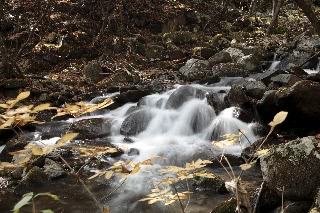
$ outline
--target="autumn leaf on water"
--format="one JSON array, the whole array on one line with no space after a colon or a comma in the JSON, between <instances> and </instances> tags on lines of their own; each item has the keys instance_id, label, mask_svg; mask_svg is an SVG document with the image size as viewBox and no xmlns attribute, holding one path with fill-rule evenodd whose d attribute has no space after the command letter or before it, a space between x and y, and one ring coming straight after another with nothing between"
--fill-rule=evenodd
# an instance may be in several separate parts
<instances>
[{"instance_id":1,"label":"autumn leaf on water","mask_svg":"<svg viewBox=\"0 0 320 213\"><path fill-rule=\"evenodd\" d=\"M70 141L77 137L79 133L68 133L64 135L57 141L56 145L59 146L63 146L65 143Z\"/></svg>"}]
</instances>

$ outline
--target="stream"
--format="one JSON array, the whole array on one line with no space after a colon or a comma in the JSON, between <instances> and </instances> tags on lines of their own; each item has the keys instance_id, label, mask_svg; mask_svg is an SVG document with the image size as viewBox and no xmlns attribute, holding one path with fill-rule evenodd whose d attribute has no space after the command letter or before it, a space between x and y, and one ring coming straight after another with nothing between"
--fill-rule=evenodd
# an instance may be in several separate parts
<instances>
[{"instance_id":1,"label":"stream","mask_svg":"<svg viewBox=\"0 0 320 213\"><path fill-rule=\"evenodd\" d=\"M176 85L175 89L159 94L155 94L144 97L137 103L128 103L114 110L106 110L87 116L60 122L62 129L74 122L85 119L102 118L111 123L111 135L104 139L119 147L125 147L125 153L116 158L109 157L103 160L111 164L119 160L141 162L152 156L158 156L162 157L153 160L154 165L143 165L141 169L149 172L142 171L128 177L124 184L119 187L119 178L113 178L112 181L100 178L89 181L85 179L86 183L95 196L114 213L131 212L181 212L178 202L174 203L171 208L160 203L149 205L145 202L139 202L138 200L145 197L156 186L155 182L165 177L158 170L169 165L183 166L188 162L199 159L206 160L218 155L223 151L227 154L239 156L243 148L249 145L247 139L241 140L241 144L230 145L224 150L214 147L210 141L221 139L222 135L229 133L239 134L239 130L244 131L248 140L254 142L256 138L248 123L238 120L239 112L235 107L223 108L223 100L231 85L240 80L240 78L226 78L220 82L210 86L194 85L186 86ZM50 192L57 195L67 204L59 204L42 197L37 203L38 208L51 208L57 212L83 213L94 212L99 212L91 199L76 180L68 176L36 188L34 192ZM186 212L209 212L220 203L231 197L231 193L224 193L210 192L195 188L188 190L192 191L188 208ZM8 212L19 199L15 194L6 194L6 202L1 199L0 206L1 212ZM34 142L49 143L54 143L59 137L43 140L41 134L43 130L40 126L36 133L32 133ZM258 171L253 171L244 176L250 179L251 185L258 186L262 178ZM209 93L214 95L221 109L216 112L208 103L207 97ZM230 179L221 167L209 170L226 180ZM116 93L95 98L92 102L115 96ZM178 191L187 191L186 184L177 184ZM105 196L115 189L119 188L109 198ZM239 175L240 167L234 167L235 172ZM89 172L92 168L86 165L85 170Z\"/></svg>"}]
</instances>

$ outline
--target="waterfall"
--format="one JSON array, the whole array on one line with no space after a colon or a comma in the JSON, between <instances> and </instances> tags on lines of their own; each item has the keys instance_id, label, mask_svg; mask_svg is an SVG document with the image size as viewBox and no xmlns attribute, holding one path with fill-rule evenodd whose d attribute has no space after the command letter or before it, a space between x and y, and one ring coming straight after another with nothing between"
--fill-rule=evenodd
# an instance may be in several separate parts
<instances>
[{"instance_id":1,"label":"waterfall","mask_svg":"<svg viewBox=\"0 0 320 213\"><path fill-rule=\"evenodd\" d=\"M121 156L121 160L131 160L135 162L139 162L147 159L151 156L156 155L161 157L154 166L144 166L153 174L140 172L128 178L124 184L118 192L118 196L113 197L109 203L112 212L132 212L135 208L137 204L134 197L144 196L150 191L153 181L158 179L161 175L156 172L161 167L168 165L184 166L186 162L198 159L208 159L212 155L212 151L216 153L222 150L215 149L211 143L212 139L218 140L222 134L233 133L237 134L240 130L244 130L247 136L251 141L255 141L255 136L250 129L248 124L241 121L234 116L234 108L226 108L217 115L214 108L208 105L206 94L209 92L218 93L222 90L226 91L231 87L219 84L211 87L197 85L189 86L178 86L177 89L171 90L162 94L155 94L144 97L138 104L130 103L107 113L103 116L113 119L112 134L111 139L115 145L127 147L127 152ZM241 153L241 145L235 145L226 149L225 152L236 155ZM131 149L139 150L135 155L130 153ZM130 137L132 143L126 143L124 139ZM137 130L136 134L129 133L132 129ZM243 141L242 147L247 146L246 141ZM129 131L123 131L131 124ZM130 135L121 135L120 132L125 132ZM178 102L171 103L173 100Z\"/></svg>"}]
</instances>

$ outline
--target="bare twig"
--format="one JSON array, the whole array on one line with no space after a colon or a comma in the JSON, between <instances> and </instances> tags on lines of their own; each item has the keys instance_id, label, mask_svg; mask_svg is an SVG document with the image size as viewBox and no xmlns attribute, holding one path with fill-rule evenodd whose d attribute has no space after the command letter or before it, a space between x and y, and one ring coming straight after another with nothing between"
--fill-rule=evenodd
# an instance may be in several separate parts
<instances>
[{"instance_id":1,"label":"bare twig","mask_svg":"<svg viewBox=\"0 0 320 213\"><path fill-rule=\"evenodd\" d=\"M261 185L260 189L258 193L256 201L254 206L253 213L256 213L259 203L260 198L263 190L264 189L265 181L263 181Z\"/></svg>"},{"instance_id":2,"label":"bare twig","mask_svg":"<svg viewBox=\"0 0 320 213\"><path fill-rule=\"evenodd\" d=\"M185 213L185 209L184 208L181 200L176 187L175 184L172 184L174 188L179 201L181 208L183 213Z\"/></svg>"}]
</instances>

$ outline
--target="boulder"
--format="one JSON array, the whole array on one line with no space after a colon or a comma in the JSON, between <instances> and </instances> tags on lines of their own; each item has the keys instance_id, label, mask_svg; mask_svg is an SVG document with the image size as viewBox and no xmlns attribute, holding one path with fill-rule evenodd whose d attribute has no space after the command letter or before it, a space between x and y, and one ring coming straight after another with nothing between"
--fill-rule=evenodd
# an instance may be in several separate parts
<instances>
[{"instance_id":1,"label":"boulder","mask_svg":"<svg viewBox=\"0 0 320 213\"><path fill-rule=\"evenodd\" d=\"M235 84L235 85L232 86L226 97L226 99L227 103L231 106L234 106L242 108L246 108L247 105L250 104L250 103L252 99L246 95L245 89L243 86Z\"/></svg>"},{"instance_id":2,"label":"boulder","mask_svg":"<svg viewBox=\"0 0 320 213\"><path fill-rule=\"evenodd\" d=\"M272 147L265 156L261 157L260 161L263 178L269 186L273 188L277 194L281 196L283 194L284 200L312 200L317 193L317 189L320 185L319 179L320 177L319 169L320 165L320 153L319 140L312 136L300 138L284 144ZM285 190L282 192L283 186Z\"/></svg>"},{"instance_id":3,"label":"boulder","mask_svg":"<svg viewBox=\"0 0 320 213\"><path fill-rule=\"evenodd\" d=\"M151 110L143 108L141 108L141 109L131 113L131 114L128 115L121 125L120 129L120 133L125 136L132 136L138 134L146 129L150 122L152 118L152 114Z\"/></svg>"},{"instance_id":4,"label":"boulder","mask_svg":"<svg viewBox=\"0 0 320 213\"><path fill-rule=\"evenodd\" d=\"M271 81L278 84L280 86L291 86L295 84L297 82L301 80L302 80L302 79L292 74L279 74L279 75L272 77L271 76Z\"/></svg>"},{"instance_id":5,"label":"boulder","mask_svg":"<svg viewBox=\"0 0 320 213\"><path fill-rule=\"evenodd\" d=\"M104 77L106 76L102 75L103 71L101 67L99 62L95 60L94 60L90 62L83 68L83 74L85 79L89 84L96 83L104 79Z\"/></svg>"},{"instance_id":6,"label":"boulder","mask_svg":"<svg viewBox=\"0 0 320 213\"><path fill-rule=\"evenodd\" d=\"M234 62L238 62L241 58L245 56L245 55L242 51L242 50L235 48L229 47L229 48L222 50L225 52L229 53L229 54L231 57L233 61Z\"/></svg>"},{"instance_id":7,"label":"boulder","mask_svg":"<svg viewBox=\"0 0 320 213\"><path fill-rule=\"evenodd\" d=\"M38 167L34 166L34 167L30 169L27 173L21 180L14 190L15 192L16 193L20 195L27 193L33 190L34 190L34 188L41 186L47 183L49 179L47 175L43 170Z\"/></svg>"},{"instance_id":8,"label":"boulder","mask_svg":"<svg viewBox=\"0 0 320 213\"><path fill-rule=\"evenodd\" d=\"M210 65L211 67L217 64L222 63L227 63L232 62L232 59L229 53L224 51L220 51L222 52L219 52L212 56L208 59L209 63L209 67Z\"/></svg>"},{"instance_id":9,"label":"boulder","mask_svg":"<svg viewBox=\"0 0 320 213\"><path fill-rule=\"evenodd\" d=\"M188 60L185 65L180 68L179 71L186 80L192 81L197 80L201 80L207 76L207 73L209 69L209 62L206 60L202 60L191 58L193 59Z\"/></svg>"},{"instance_id":10,"label":"boulder","mask_svg":"<svg viewBox=\"0 0 320 213\"><path fill-rule=\"evenodd\" d=\"M243 88L244 87L246 95L252 98L256 99L260 99L262 98L264 94L267 89L266 85L261 81L248 81L242 84Z\"/></svg>"},{"instance_id":11,"label":"boulder","mask_svg":"<svg viewBox=\"0 0 320 213\"><path fill-rule=\"evenodd\" d=\"M266 71L257 76L256 80L261 81L266 85L267 85L271 82L271 78L280 74L286 74L286 72L282 70L274 69L270 69Z\"/></svg>"},{"instance_id":12,"label":"boulder","mask_svg":"<svg viewBox=\"0 0 320 213\"><path fill-rule=\"evenodd\" d=\"M74 122L71 126L70 131L79 133L80 134L76 137L81 140L99 138L103 137L108 136L111 134L111 121L106 120L102 118L89 118L91 119L86 119Z\"/></svg>"},{"instance_id":13,"label":"boulder","mask_svg":"<svg viewBox=\"0 0 320 213\"><path fill-rule=\"evenodd\" d=\"M169 108L177 109L183 105L183 104L191 99L196 98L202 99L205 98L206 92L200 89L190 86L180 86L176 91L171 94L166 104L165 108L171 109Z\"/></svg>"},{"instance_id":14,"label":"boulder","mask_svg":"<svg viewBox=\"0 0 320 213\"><path fill-rule=\"evenodd\" d=\"M241 64L235 63L222 63L212 66L212 70L210 73L210 75L214 76L223 77L246 77L250 74L248 70L244 69L244 68Z\"/></svg>"},{"instance_id":15,"label":"boulder","mask_svg":"<svg viewBox=\"0 0 320 213\"><path fill-rule=\"evenodd\" d=\"M44 171L50 179L53 179L61 177L67 175L66 171L64 170L60 164L48 158L45 158Z\"/></svg>"},{"instance_id":16,"label":"boulder","mask_svg":"<svg viewBox=\"0 0 320 213\"><path fill-rule=\"evenodd\" d=\"M237 201L236 198L232 198L226 201L214 208L215 209L210 212L212 213L232 213L236 212L237 205Z\"/></svg>"},{"instance_id":17,"label":"boulder","mask_svg":"<svg viewBox=\"0 0 320 213\"><path fill-rule=\"evenodd\" d=\"M177 45L188 44L193 43L195 41L194 34L192 32L186 31L175 31L173 32L165 33L163 36L163 40L166 42L172 42Z\"/></svg>"},{"instance_id":18,"label":"boulder","mask_svg":"<svg viewBox=\"0 0 320 213\"><path fill-rule=\"evenodd\" d=\"M216 114L219 114L222 110L226 108L225 101L224 103L224 98L226 94L227 93L222 93L210 92L206 94L207 102L215 111Z\"/></svg>"},{"instance_id":19,"label":"boulder","mask_svg":"<svg viewBox=\"0 0 320 213\"><path fill-rule=\"evenodd\" d=\"M146 96L151 94L152 92L151 90L145 89L137 89L130 90L122 92L114 98L114 102L119 103L122 105L127 103L132 102L134 103L139 101L142 98Z\"/></svg>"},{"instance_id":20,"label":"boulder","mask_svg":"<svg viewBox=\"0 0 320 213\"><path fill-rule=\"evenodd\" d=\"M304 80L296 83L291 87L285 89L281 89L276 92L275 101L278 106L283 109L288 111L288 112L296 115L305 116L309 118L314 118L320 121L320 92L319 94L320 87L320 83L314 82L312 81Z\"/></svg>"},{"instance_id":21,"label":"boulder","mask_svg":"<svg viewBox=\"0 0 320 213\"><path fill-rule=\"evenodd\" d=\"M99 87L102 88L108 88L112 87L117 86L124 83L131 82L137 84L139 81L140 83L140 77L138 73L134 72L130 72L127 70L118 70L118 71L107 78L103 81L99 83Z\"/></svg>"},{"instance_id":22,"label":"boulder","mask_svg":"<svg viewBox=\"0 0 320 213\"><path fill-rule=\"evenodd\" d=\"M278 213L295 213L299 212L303 213L304 212L308 212L312 204L312 201L300 201L296 202L292 201L285 201L283 205L280 206L273 212ZM282 210L283 207L283 212Z\"/></svg>"},{"instance_id":23,"label":"boulder","mask_svg":"<svg viewBox=\"0 0 320 213\"><path fill-rule=\"evenodd\" d=\"M317 82L320 82L320 72L316 73L313 73L308 75L306 79L309 80Z\"/></svg>"},{"instance_id":24,"label":"boulder","mask_svg":"<svg viewBox=\"0 0 320 213\"><path fill-rule=\"evenodd\" d=\"M209 59L212 56L217 52L215 49L207 47L196 47L192 49L193 55L199 56L205 59Z\"/></svg>"},{"instance_id":25,"label":"boulder","mask_svg":"<svg viewBox=\"0 0 320 213\"><path fill-rule=\"evenodd\" d=\"M266 124L273 120L274 115L280 111L281 111L279 107L277 106L275 102L275 98L276 90L268 90L270 91L266 91L261 99L257 102L256 107L258 115L261 121Z\"/></svg>"}]
</instances>

